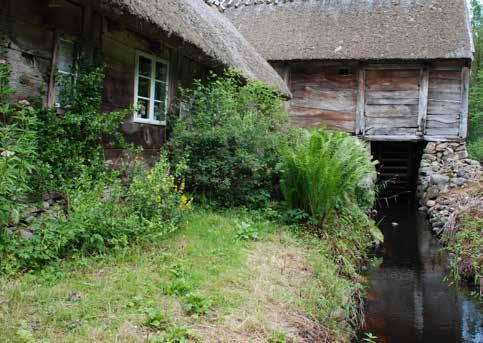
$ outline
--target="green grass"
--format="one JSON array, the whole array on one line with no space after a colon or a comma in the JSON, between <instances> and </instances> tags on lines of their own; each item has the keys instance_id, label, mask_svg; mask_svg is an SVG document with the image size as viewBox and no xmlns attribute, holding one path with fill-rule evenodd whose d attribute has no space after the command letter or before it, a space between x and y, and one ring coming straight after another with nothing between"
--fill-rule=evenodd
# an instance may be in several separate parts
<instances>
[{"instance_id":1,"label":"green grass","mask_svg":"<svg viewBox=\"0 0 483 343\"><path fill-rule=\"evenodd\" d=\"M328 245L315 239L299 237L287 228L234 210L218 214L203 209L190 214L185 227L164 240L122 250L103 256L73 259L34 273L23 275L13 279L0 279L0 342L176 342L186 340L211 342L220 339L224 341L287 341L308 336L320 341L330 337L337 341L347 341L353 332L349 323L355 312L353 297L360 289L360 282L343 277L336 266ZM240 235L240 222L251 222L250 235Z\"/></svg>"}]
</instances>

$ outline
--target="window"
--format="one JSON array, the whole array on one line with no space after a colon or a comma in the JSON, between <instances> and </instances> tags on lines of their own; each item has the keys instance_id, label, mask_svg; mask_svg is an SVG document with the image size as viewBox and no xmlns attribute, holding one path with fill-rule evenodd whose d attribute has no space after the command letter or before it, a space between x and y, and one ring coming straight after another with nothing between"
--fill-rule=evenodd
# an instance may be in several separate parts
<instances>
[{"instance_id":1,"label":"window","mask_svg":"<svg viewBox=\"0 0 483 343\"><path fill-rule=\"evenodd\" d=\"M56 107L62 107L61 102L61 96L67 83L74 82L75 77L74 72L74 68L76 57L76 51L75 42L73 41L62 38L58 40L56 62L57 74L55 80L55 91L54 89L55 98L54 102Z\"/></svg>"},{"instance_id":2,"label":"window","mask_svg":"<svg viewBox=\"0 0 483 343\"><path fill-rule=\"evenodd\" d=\"M352 72L350 68L339 68L338 73L338 74L343 76L347 76L352 74Z\"/></svg>"},{"instance_id":3,"label":"window","mask_svg":"<svg viewBox=\"0 0 483 343\"><path fill-rule=\"evenodd\" d=\"M135 84L135 97L134 101L135 105L134 122L147 123L159 125L166 125L168 93L168 63L156 57L142 53L137 53L136 59Z\"/></svg>"}]
</instances>

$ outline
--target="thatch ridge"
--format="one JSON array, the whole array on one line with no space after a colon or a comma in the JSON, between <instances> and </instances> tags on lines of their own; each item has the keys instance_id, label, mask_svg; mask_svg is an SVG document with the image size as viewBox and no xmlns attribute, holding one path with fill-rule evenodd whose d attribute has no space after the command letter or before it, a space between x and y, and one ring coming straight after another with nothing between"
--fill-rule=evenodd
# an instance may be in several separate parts
<instances>
[{"instance_id":1,"label":"thatch ridge","mask_svg":"<svg viewBox=\"0 0 483 343\"><path fill-rule=\"evenodd\" d=\"M178 38L187 46L195 47L203 55L207 56L218 63L226 67L233 67L239 69L248 79L259 80L272 85L279 91L285 95L290 97L290 92L286 85L277 73L268 63L246 40L234 27L231 22L218 11L205 4L203 0L100 0L99 6L119 15L133 16L138 20L155 26L169 36L174 36Z\"/></svg>"},{"instance_id":2,"label":"thatch ridge","mask_svg":"<svg viewBox=\"0 0 483 343\"><path fill-rule=\"evenodd\" d=\"M267 60L342 59L367 60L384 59L435 59L472 58L472 43L468 9L464 0L220 0L213 4L225 9L223 13L228 16L235 26ZM212 4L214 0L204 0Z\"/></svg>"}]
</instances>

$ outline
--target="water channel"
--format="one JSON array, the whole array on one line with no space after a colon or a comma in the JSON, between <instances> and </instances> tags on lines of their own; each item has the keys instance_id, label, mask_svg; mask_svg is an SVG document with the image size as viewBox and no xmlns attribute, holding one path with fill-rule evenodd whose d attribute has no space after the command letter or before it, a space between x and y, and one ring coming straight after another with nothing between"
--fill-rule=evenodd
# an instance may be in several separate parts
<instances>
[{"instance_id":1,"label":"water channel","mask_svg":"<svg viewBox=\"0 0 483 343\"><path fill-rule=\"evenodd\" d=\"M365 332L370 332L377 337L376 342L401 343L425 342L444 343L483 343L482 313L483 305L465 289L454 287L448 287L448 282L444 280L446 263L437 240L432 234L425 216L406 201L383 206L380 210L380 226L385 238L382 262L370 275L370 287L365 304Z\"/></svg>"}]
</instances>

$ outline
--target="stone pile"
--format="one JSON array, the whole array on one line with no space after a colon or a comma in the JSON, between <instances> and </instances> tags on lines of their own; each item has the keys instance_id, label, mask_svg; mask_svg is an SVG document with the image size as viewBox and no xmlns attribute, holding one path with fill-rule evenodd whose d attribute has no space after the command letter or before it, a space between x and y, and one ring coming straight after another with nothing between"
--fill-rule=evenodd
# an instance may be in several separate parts
<instances>
[{"instance_id":1,"label":"stone pile","mask_svg":"<svg viewBox=\"0 0 483 343\"><path fill-rule=\"evenodd\" d=\"M24 238L27 239L32 237L36 228L37 219L43 215L48 215L49 218L54 218L59 219L64 216L64 210L61 204L62 199L59 193L47 193L42 196L41 201L27 201L20 203L17 209L18 214L11 215L8 223L7 230L10 233L19 235Z\"/></svg>"},{"instance_id":2,"label":"stone pile","mask_svg":"<svg viewBox=\"0 0 483 343\"><path fill-rule=\"evenodd\" d=\"M456 211L460 198L458 190L466 188L471 184L479 184L482 176L480 162L469 159L465 142L429 142L426 147L423 154L420 166L418 179L417 196L420 202L421 206L420 210L427 212L432 226L435 231L441 231L451 214Z\"/></svg>"}]
</instances>

